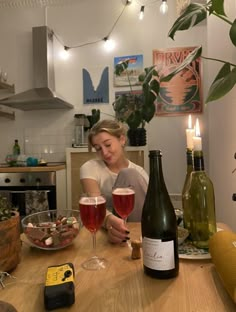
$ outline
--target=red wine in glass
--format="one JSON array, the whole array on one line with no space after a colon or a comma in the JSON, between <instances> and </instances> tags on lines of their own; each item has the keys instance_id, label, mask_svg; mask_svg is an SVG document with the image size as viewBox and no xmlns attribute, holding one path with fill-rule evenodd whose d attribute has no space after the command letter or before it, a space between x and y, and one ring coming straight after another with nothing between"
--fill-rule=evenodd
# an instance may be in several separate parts
<instances>
[{"instance_id":1,"label":"red wine in glass","mask_svg":"<svg viewBox=\"0 0 236 312\"><path fill-rule=\"evenodd\" d=\"M80 212L82 221L84 225L91 233L96 232L101 227L105 217L106 213L106 209L105 200L102 198L98 199L98 200L97 204L95 201L92 202L82 198L80 201Z\"/></svg>"},{"instance_id":2,"label":"red wine in glass","mask_svg":"<svg viewBox=\"0 0 236 312\"><path fill-rule=\"evenodd\" d=\"M81 220L82 220L84 226L91 232L93 241L93 256L82 263L82 268L89 270L97 270L106 268L107 260L96 255L96 233L101 227L105 217L106 213L106 200L104 196L100 195L93 195L83 194L80 198L79 203Z\"/></svg>"},{"instance_id":3,"label":"red wine in glass","mask_svg":"<svg viewBox=\"0 0 236 312\"><path fill-rule=\"evenodd\" d=\"M115 210L120 217L126 221L127 218L133 210L134 206L135 194L134 190L130 187L116 187L118 188L114 188L112 192L113 202Z\"/></svg>"}]
</instances>

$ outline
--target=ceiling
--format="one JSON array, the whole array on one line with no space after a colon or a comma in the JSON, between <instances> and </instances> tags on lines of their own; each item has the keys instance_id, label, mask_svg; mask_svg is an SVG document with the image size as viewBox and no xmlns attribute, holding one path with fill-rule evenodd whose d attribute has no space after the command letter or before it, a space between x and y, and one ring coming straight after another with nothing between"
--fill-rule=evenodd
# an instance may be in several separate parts
<instances>
[{"instance_id":1,"label":"ceiling","mask_svg":"<svg viewBox=\"0 0 236 312\"><path fill-rule=\"evenodd\" d=\"M0 8L10 8L37 7L53 6L58 5L67 5L73 3L77 3L82 2L87 0L0 0Z\"/></svg>"}]
</instances>

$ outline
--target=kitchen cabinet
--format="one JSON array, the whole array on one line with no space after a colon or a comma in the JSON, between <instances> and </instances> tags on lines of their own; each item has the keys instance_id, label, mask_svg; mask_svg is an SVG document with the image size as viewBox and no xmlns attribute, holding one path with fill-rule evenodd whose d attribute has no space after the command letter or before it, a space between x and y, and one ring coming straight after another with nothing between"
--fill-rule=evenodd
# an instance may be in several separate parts
<instances>
[{"instance_id":1,"label":"kitchen cabinet","mask_svg":"<svg viewBox=\"0 0 236 312\"><path fill-rule=\"evenodd\" d=\"M10 85L4 82L0 81L0 100L6 98L16 91L15 90L14 84L12 85ZM15 112L11 110L11 109L6 106L2 105L0 105L0 117L6 117L6 118L14 120L15 118Z\"/></svg>"},{"instance_id":2,"label":"kitchen cabinet","mask_svg":"<svg viewBox=\"0 0 236 312\"><path fill-rule=\"evenodd\" d=\"M81 165L88 160L96 157L95 151L89 152L87 147L82 148L67 148L66 151L67 180L67 209L78 209L79 196L81 192L80 178L79 173ZM133 162L141 166L148 172L148 151L146 146L142 147L128 147L127 145L126 150L127 157Z\"/></svg>"}]
</instances>

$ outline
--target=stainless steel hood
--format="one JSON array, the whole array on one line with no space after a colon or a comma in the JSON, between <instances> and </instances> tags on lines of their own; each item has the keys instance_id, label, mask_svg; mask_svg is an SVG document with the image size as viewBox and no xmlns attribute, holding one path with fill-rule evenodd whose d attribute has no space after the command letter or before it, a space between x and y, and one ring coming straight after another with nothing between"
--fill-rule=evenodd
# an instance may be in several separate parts
<instances>
[{"instance_id":1,"label":"stainless steel hood","mask_svg":"<svg viewBox=\"0 0 236 312\"><path fill-rule=\"evenodd\" d=\"M38 27L32 27L33 51L33 59L34 81L34 88L29 90L9 97L4 99L0 100L0 104L8 106L14 108L24 110L58 109L69 109L73 108L73 105L64 100L55 90L55 78L53 56L53 31L46 26L42 26Z\"/></svg>"}]
</instances>

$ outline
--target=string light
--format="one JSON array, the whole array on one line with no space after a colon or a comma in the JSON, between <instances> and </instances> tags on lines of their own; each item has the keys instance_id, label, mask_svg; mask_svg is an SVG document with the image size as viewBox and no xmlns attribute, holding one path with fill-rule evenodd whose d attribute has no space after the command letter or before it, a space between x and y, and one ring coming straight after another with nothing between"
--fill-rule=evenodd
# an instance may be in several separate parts
<instances>
[{"instance_id":1,"label":"string light","mask_svg":"<svg viewBox=\"0 0 236 312\"><path fill-rule=\"evenodd\" d=\"M106 50L108 51L112 51L114 49L115 45L115 44L114 40L111 39L107 37L106 36L103 40L105 41L105 44L104 45Z\"/></svg>"},{"instance_id":2,"label":"string light","mask_svg":"<svg viewBox=\"0 0 236 312\"><path fill-rule=\"evenodd\" d=\"M143 20L144 16L144 10L145 6L141 6L140 12L139 15L139 19L142 20Z\"/></svg>"},{"instance_id":3,"label":"string light","mask_svg":"<svg viewBox=\"0 0 236 312\"><path fill-rule=\"evenodd\" d=\"M84 47L86 46L95 44L99 42L104 41L105 42L105 46L107 50L111 50L113 49L115 45L114 41L110 39L110 36L119 20L123 14L127 6L131 4L133 0L121 0L124 5L124 6L121 11L121 12L114 23L110 31L106 36L101 39L73 46L70 46L64 45L54 32L53 33L53 34L62 45L63 45L65 54L64 52L63 54L64 58L67 58L69 54L68 51L71 49ZM139 18L141 21L144 17L144 10L146 5L143 5L144 1L147 5L152 4L160 0L141 0L142 2L142 6L139 0L135 0L135 1L141 5L140 11L139 14ZM160 6L160 11L162 14L166 14L168 10L167 0L161 0L162 2Z\"/></svg>"},{"instance_id":4,"label":"string light","mask_svg":"<svg viewBox=\"0 0 236 312\"><path fill-rule=\"evenodd\" d=\"M160 6L160 13L164 15L165 14L169 11L168 10L167 0L162 0L162 2Z\"/></svg>"}]
</instances>

